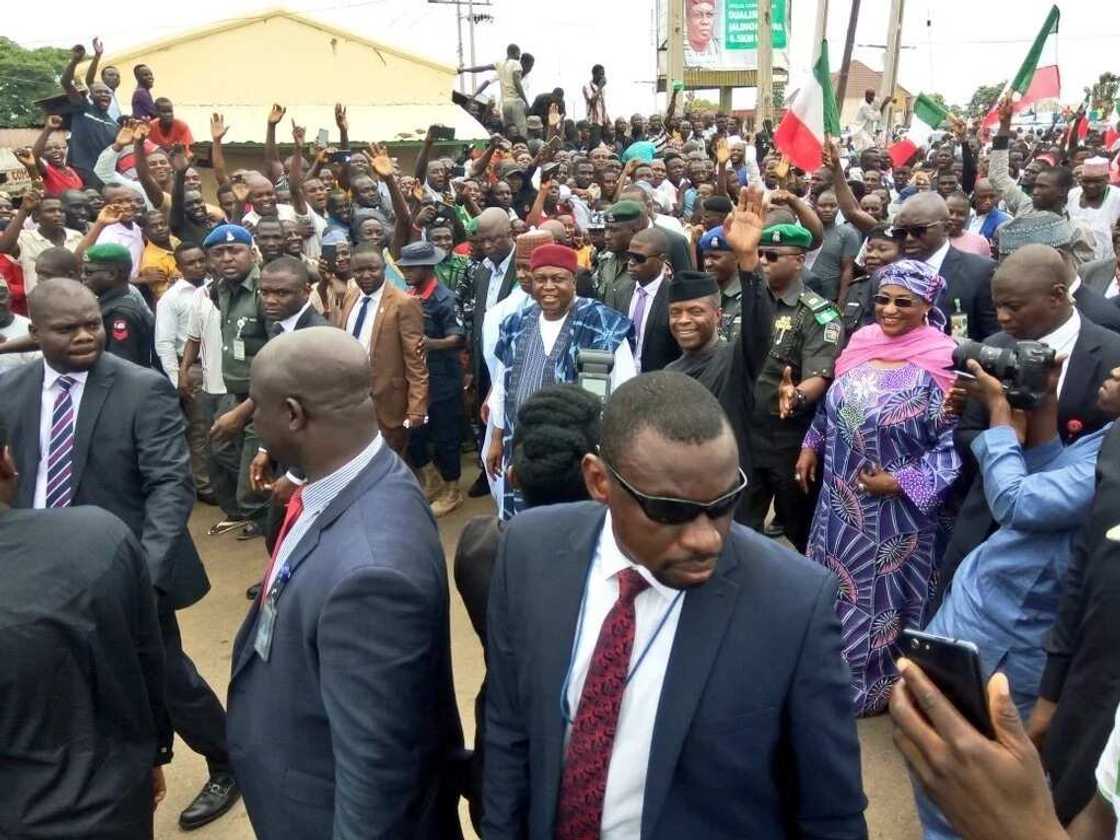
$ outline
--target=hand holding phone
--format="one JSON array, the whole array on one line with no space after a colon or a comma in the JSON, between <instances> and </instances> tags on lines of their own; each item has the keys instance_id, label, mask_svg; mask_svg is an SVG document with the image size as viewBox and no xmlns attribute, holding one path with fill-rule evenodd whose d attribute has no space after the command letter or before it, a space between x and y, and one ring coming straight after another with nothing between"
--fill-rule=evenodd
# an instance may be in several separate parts
<instances>
[{"instance_id":1,"label":"hand holding phone","mask_svg":"<svg viewBox=\"0 0 1120 840\"><path fill-rule=\"evenodd\" d=\"M987 695L981 673L979 650L973 642L952 639L905 628L901 634L900 645L905 657L918 665L927 676L968 722L990 740L995 737L988 706Z\"/></svg>"}]
</instances>

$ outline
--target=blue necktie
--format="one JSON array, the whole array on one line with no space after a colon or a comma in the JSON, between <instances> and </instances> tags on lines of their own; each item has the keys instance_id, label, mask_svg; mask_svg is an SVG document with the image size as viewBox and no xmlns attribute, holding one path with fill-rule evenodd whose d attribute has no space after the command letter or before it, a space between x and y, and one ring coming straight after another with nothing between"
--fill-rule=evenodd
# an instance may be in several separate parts
<instances>
[{"instance_id":1,"label":"blue necktie","mask_svg":"<svg viewBox=\"0 0 1120 840\"><path fill-rule=\"evenodd\" d=\"M73 478L72 473L74 437L74 409L70 389L77 382L73 377L61 376L57 381L60 390L55 400L52 415L48 460L46 499L46 508L68 507L73 497Z\"/></svg>"},{"instance_id":2,"label":"blue necktie","mask_svg":"<svg viewBox=\"0 0 1120 840\"><path fill-rule=\"evenodd\" d=\"M354 338L360 340L361 333L367 313L368 307L371 299L370 295L363 298L353 330L352 334Z\"/></svg>"}]
</instances>

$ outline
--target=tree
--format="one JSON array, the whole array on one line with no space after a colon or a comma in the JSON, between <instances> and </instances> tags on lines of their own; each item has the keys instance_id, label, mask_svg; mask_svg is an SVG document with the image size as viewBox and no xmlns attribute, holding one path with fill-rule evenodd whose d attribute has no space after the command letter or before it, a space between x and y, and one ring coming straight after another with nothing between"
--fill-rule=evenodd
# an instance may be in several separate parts
<instances>
[{"instance_id":1,"label":"tree","mask_svg":"<svg viewBox=\"0 0 1120 840\"><path fill-rule=\"evenodd\" d=\"M1095 111L1103 118L1107 118L1111 114L1120 86L1120 76L1110 72L1103 72L1094 86L1084 88L1086 95L1090 100L1090 110Z\"/></svg>"},{"instance_id":2,"label":"tree","mask_svg":"<svg viewBox=\"0 0 1120 840\"><path fill-rule=\"evenodd\" d=\"M978 87L965 108L967 118L980 118L986 115L996 103L1006 85L1006 80L993 85L982 85Z\"/></svg>"},{"instance_id":3,"label":"tree","mask_svg":"<svg viewBox=\"0 0 1120 840\"><path fill-rule=\"evenodd\" d=\"M57 82L70 57L70 50L51 47L44 47L32 50L25 49L6 37L0 37L0 125L7 127L29 127L43 124L43 114L35 104L35 100L62 93Z\"/></svg>"}]
</instances>

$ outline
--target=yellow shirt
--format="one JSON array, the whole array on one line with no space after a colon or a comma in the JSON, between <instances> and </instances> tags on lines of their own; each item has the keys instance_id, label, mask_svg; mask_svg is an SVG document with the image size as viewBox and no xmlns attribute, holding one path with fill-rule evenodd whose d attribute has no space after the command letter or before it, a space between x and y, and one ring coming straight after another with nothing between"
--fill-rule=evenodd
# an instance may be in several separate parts
<instances>
[{"instance_id":1,"label":"yellow shirt","mask_svg":"<svg viewBox=\"0 0 1120 840\"><path fill-rule=\"evenodd\" d=\"M181 276L175 261L173 251L164 249L150 240L146 245L142 255L140 269L137 280L141 284L148 286L157 301L169 287L173 280ZM179 242L175 237L171 237L172 247L177 247Z\"/></svg>"}]
</instances>

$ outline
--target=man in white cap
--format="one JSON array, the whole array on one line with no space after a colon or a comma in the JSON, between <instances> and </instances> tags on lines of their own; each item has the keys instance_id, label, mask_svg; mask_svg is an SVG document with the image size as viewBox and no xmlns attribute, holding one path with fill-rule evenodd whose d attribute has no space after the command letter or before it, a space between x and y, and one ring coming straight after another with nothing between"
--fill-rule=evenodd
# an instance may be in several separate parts
<instances>
[{"instance_id":1,"label":"man in white cap","mask_svg":"<svg viewBox=\"0 0 1120 840\"><path fill-rule=\"evenodd\" d=\"M1111 229L1120 218L1120 188L1109 185L1108 158L1097 156L1084 161L1079 178L1080 186L1069 191L1067 211L1072 220L1083 220L1095 235L1094 259L1104 259L1114 256Z\"/></svg>"}]
</instances>

